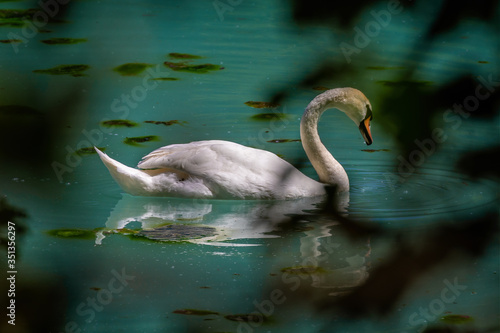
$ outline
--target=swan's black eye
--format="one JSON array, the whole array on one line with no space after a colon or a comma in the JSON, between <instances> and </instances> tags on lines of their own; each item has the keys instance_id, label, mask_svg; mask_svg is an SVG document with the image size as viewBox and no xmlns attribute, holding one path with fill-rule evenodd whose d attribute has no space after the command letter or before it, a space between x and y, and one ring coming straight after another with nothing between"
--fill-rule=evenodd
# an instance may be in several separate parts
<instances>
[{"instance_id":1,"label":"swan's black eye","mask_svg":"<svg viewBox=\"0 0 500 333\"><path fill-rule=\"evenodd\" d=\"M372 111L369 105L367 103L366 107L367 111L366 115L365 120L369 118L371 119L369 120L373 120L373 116Z\"/></svg>"}]
</instances>

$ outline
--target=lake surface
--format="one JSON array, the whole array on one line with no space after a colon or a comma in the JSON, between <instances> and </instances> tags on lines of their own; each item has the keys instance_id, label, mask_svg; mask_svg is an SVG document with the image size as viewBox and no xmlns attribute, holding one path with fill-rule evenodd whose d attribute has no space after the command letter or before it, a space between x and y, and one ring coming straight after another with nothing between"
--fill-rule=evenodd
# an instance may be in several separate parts
<instances>
[{"instance_id":1,"label":"lake surface","mask_svg":"<svg viewBox=\"0 0 500 333\"><path fill-rule=\"evenodd\" d=\"M499 144L499 114L489 120L437 113L434 128L440 128L441 146L427 137L414 137L424 144L414 155L404 155L379 110L403 70L416 64L409 51L421 41L437 10L423 5L399 11L362 48L346 57L340 43L355 45L355 32L315 25L300 27L294 22L288 1L197 1L182 3L146 1L89 1L72 2L60 22L38 23L37 31L30 31L31 21L21 26L0 25L0 39L20 39L0 44L1 111L4 146L2 157L0 192L8 203L25 211L27 231L16 238L17 326L8 325L5 316L0 327L15 332L40 320L39 331L96 332L417 332L451 323L453 328L499 329L499 250L498 233L477 256L436 247L446 258L428 266L414 259L433 247L424 245L437 234L447 247L447 234L461 221L479 219L490 212L498 213L498 181L486 178L472 179L454 168L463 153ZM121 191L95 153L84 149L96 145L125 165L134 166L150 151L169 144L212 139L227 140L274 152L314 179L318 178L300 144L299 123L304 107L324 89L345 86L359 88L370 100L375 114L371 129L375 143L367 148L355 124L341 113L333 110L322 115L319 131L324 144L343 165L351 181L350 199L340 206L340 215L321 212L321 198L279 202L131 197ZM455 30L440 36L421 55L413 80L434 86L453 80L466 69L474 74L477 86L498 79L498 45L489 44L496 33L480 22L463 21ZM373 299L391 294L413 268L415 273L384 316L346 314L336 307L325 306L355 291L385 266L400 263L392 276L394 289L386 285ZM318 84L300 85L301 80L326 60L333 59L352 71L350 75L329 76ZM32 13L62 11L58 5L47 11L28 1L1 2L0 9L36 9ZM290 96L272 108L255 108L244 104L249 101L271 102L273 94L287 88ZM370 11L388 10L387 3L379 3L356 19L358 28L375 19ZM61 65L74 65L69 74L53 75L41 71ZM344 218L360 222L367 232L350 233ZM130 62L138 72L127 75L113 69ZM253 116L272 112L284 115L280 118L259 120ZM108 120L127 120L119 126L106 127ZM53 38L75 38L71 41L41 42ZM464 103L466 95L456 94L456 103ZM190 72L185 67L210 64Z\"/></svg>"}]
</instances>

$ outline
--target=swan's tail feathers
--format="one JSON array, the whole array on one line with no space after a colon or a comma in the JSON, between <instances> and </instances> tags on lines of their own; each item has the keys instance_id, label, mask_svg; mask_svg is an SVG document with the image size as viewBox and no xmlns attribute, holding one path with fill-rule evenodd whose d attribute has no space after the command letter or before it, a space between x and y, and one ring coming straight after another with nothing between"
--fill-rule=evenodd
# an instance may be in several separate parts
<instances>
[{"instance_id":1,"label":"swan's tail feathers","mask_svg":"<svg viewBox=\"0 0 500 333\"><path fill-rule=\"evenodd\" d=\"M126 193L134 195L150 195L148 189L150 186L151 180L151 176L143 171L133 168L127 166L109 157L108 155L101 151L96 147L94 147L100 158L114 179Z\"/></svg>"}]
</instances>

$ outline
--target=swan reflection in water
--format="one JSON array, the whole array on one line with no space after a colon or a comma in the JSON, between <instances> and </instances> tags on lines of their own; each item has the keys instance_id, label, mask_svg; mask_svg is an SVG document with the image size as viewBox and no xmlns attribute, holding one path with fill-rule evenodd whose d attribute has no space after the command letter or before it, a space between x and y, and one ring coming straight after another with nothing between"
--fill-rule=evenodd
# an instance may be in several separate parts
<instances>
[{"instance_id":1,"label":"swan reflection in water","mask_svg":"<svg viewBox=\"0 0 500 333\"><path fill-rule=\"evenodd\" d=\"M282 270L283 274L312 278L311 286L317 288L327 288L332 295L341 294L363 283L367 276L367 260L369 253L369 245L362 249L354 249L348 240L339 233L334 232L339 229L338 223L331 218L313 222L307 222L307 211L317 210L325 197L317 197L278 201L245 201L233 200L229 201L196 199L190 200L173 198L137 197L124 194L111 212L103 229L97 233L95 245L104 245L107 235L120 232L129 228L132 224L140 223L140 229L132 231L141 236L159 241L179 241L221 247L259 246L264 244L263 239L279 238L284 225L299 215L297 225L303 224L297 231L300 242L300 251L301 264ZM344 196L338 207L345 214L349 196Z\"/></svg>"}]
</instances>

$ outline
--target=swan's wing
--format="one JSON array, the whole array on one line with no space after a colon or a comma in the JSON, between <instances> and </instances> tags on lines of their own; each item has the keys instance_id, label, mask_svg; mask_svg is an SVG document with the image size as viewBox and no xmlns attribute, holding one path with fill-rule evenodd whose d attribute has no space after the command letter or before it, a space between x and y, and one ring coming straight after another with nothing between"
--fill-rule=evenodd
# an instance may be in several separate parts
<instances>
[{"instance_id":1,"label":"swan's wing","mask_svg":"<svg viewBox=\"0 0 500 333\"><path fill-rule=\"evenodd\" d=\"M215 140L172 145L160 148L145 156L137 166L142 169L159 169L168 168L187 173L191 177L202 179L211 190L220 196L226 193L230 196L245 198L267 198L304 196L304 191L311 191L311 187L318 188L317 183L304 175L287 162L270 152L240 145L232 142Z\"/></svg>"}]
</instances>

